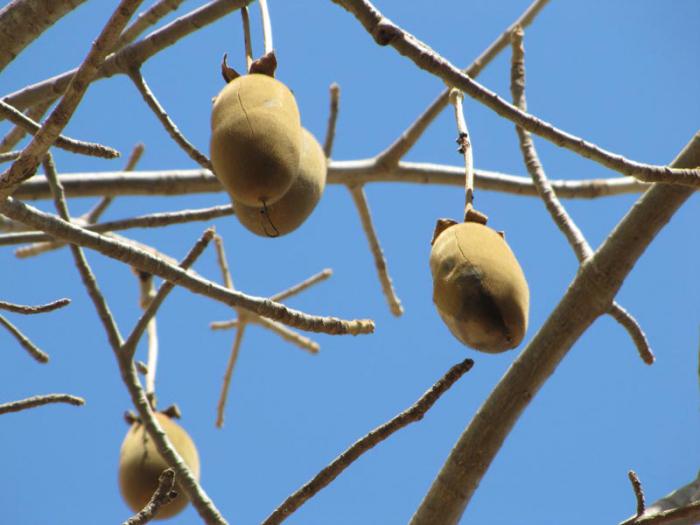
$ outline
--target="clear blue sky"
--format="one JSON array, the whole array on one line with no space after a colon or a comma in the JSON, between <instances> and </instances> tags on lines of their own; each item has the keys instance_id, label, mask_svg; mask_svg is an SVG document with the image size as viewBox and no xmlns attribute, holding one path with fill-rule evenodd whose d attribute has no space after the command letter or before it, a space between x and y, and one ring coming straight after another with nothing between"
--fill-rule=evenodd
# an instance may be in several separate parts
<instances>
[{"instance_id":1,"label":"clear blue sky","mask_svg":"<svg viewBox=\"0 0 700 525\"><path fill-rule=\"evenodd\" d=\"M296 233L276 240L253 237L231 217L214 222L224 237L236 285L249 294L270 295L329 266L334 277L288 302L310 313L376 320L376 334L359 337L311 335L322 347L313 357L255 326L247 330L232 386L224 430L214 429L216 403L233 332L210 332L208 322L232 317L226 306L176 289L158 315L161 355L157 389L161 406L180 404L184 425L200 448L203 486L232 524L259 523L286 497L359 437L413 403L449 367L468 356L477 364L423 419L371 451L287 521L291 524L406 524L460 433L523 346L503 355L479 354L462 346L441 322L431 302L429 243L436 218L460 216L464 193L458 188L376 183L366 189L393 280L407 312L399 319L388 313L350 195L344 187L330 186L310 220ZM585 333L516 425L466 511L463 523L616 523L635 511L626 471L637 470L649 502L692 480L700 467L700 427L698 385L700 206L696 195L674 216L628 277L617 299L639 319L656 352L657 364L644 366L625 332L608 317L601 318ZM66 249L19 262L8 247L1 251L0 299L36 304L67 296L74 301L68 308L40 317L9 315L52 359L39 366L1 330L0 402L53 391L85 396L86 407L50 406L0 417L2 522L17 524L119 523L130 515L117 490L118 449L127 429L121 415L130 405L111 351ZM560 127L637 161L668 163L700 127L699 3L694 1L551 2L526 34L529 111ZM304 124L322 141L327 116L329 83L338 82L343 90L334 159L370 158L392 141L435 97L443 85L389 48L378 48L353 17L329 1L270 1L280 77L295 91ZM240 16L236 13L175 45L146 64L143 75L180 128L202 151L208 151L210 100L222 86L218 66L225 51L232 66L243 68ZM576 259L538 200L477 190L477 203L495 229L504 229L529 281L531 296L529 342L576 273ZM136 142L147 145L139 170L197 168L172 142L124 76L94 83L65 133L111 145L127 155ZM530 0L412 2L378 1L384 13L455 63L467 65L526 8ZM34 42L0 77L1 94L77 66L109 14L111 2L88 2ZM465 104L477 167L525 176L512 125L467 98ZM124 334L138 318L137 283L129 269L99 255L87 253ZM594 248L598 246L637 197L627 196L564 202ZM178 198L117 198L104 219L227 203L221 193ZM406 159L459 165L452 113L444 112ZM540 155L550 178L573 179L617 176L600 166L538 139ZM207 225L198 223L158 230L132 230L126 233L180 259ZM125 160L105 161L56 152L60 172L119 171ZM508 99L509 54L507 50L485 70L478 80ZM219 281L214 252L207 252L195 266L202 275ZM95 198L70 201L75 216L92 207ZM197 514L190 508L171 523L197 523ZM261 49L257 8L252 10L256 51ZM178 14L202 4L186 1Z\"/></svg>"}]
</instances>

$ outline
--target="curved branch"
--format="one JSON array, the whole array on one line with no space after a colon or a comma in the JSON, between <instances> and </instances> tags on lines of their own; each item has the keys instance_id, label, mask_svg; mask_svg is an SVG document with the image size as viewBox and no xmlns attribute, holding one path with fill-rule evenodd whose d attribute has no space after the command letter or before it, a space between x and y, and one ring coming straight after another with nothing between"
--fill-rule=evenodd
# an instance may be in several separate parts
<instances>
[{"instance_id":1,"label":"curved branch","mask_svg":"<svg viewBox=\"0 0 700 525\"><path fill-rule=\"evenodd\" d=\"M0 404L0 414L5 414L54 403L64 403L76 406L82 406L85 402L83 398L67 394L49 394L47 395L35 396L28 398L3 404Z\"/></svg>"}]
</instances>

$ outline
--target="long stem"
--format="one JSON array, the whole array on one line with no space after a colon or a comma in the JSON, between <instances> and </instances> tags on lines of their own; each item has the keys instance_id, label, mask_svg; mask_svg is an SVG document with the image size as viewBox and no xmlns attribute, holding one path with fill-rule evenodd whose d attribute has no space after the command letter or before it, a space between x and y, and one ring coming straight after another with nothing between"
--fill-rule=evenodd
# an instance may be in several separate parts
<instances>
[{"instance_id":1,"label":"long stem","mask_svg":"<svg viewBox=\"0 0 700 525\"><path fill-rule=\"evenodd\" d=\"M260 12L262 20L262 24L264 43L264 54L267 54L273 51L274 48L273 43L272 31L270 15L267 3L267 0L258 0L259 2Z\"/></svg>"}]
</instances>

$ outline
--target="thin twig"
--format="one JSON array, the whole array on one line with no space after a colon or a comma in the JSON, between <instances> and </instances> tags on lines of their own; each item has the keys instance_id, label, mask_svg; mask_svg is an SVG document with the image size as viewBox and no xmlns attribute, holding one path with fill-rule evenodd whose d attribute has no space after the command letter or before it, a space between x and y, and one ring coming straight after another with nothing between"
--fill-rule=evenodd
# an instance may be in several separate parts
<instances>
[{"instance_id":1,"label":"thin twig","mask_svg":"<svg viewBox=\"0 0 700 525\"><path fill-rule=\"evenodd\" d=\"M264 45L264 54L266 55L272 52L274 48L270 15L267 3L267 0L258 0L261 15Z\"/></svg>"},{"instance_id":2,"label":"thin twig","mask_svg":"<svg viewBox=\"0 0 700 525\"><path fill-rule=\"evenodd\" d=\"M184 0L159 0L146 10L138 15L134 21L123 31L114 47L114 51L118 51L132 42L147 29L155 24L171 12L177 10Z\"/></svg>"},{"instance_id":3,"label":"thin twig","mask_svg":"<svg viewBox=\"0 0 700 525\"><path fill-rule=\"evenodd\" d=\"M386 423L376 428L357 441L322 470L313 478L288 498L264 521L262 525L277 525L287 518L307 501L336 478L349 466L362 455L397 431L411 423L421 420L438 399L457 381L467 372L471 369L474 363L470 358L454 366L423 395L414 405L402 412Z\"/></svg>"},{"instance_id":4,"label":"thin twig","mask_svg":"<svg viewBox=\"0 0 700 525\"><path fill-rule=\"evenodd\" d=\"M207 208L172 212L157 213L84 226L88 230L101 233L125 230L135 228L152 228L198 221L206 221L221 217L233 215L232 205L222 205ZM19 244L29 242L51 242L54 237L42 232L24 232L0 235L0 245ZM17 251L16 256L25 257L35 254L29 252L32 247L28 246Z\"/></svg>"},{"instance_id":5,"label":"thin twig","mask_svg":"<svg viewBox=\"0 0 700 525\"><path fill-rule=\"evenodd\" d=\"M271 300L278 302L280 302L288 298L296 295L316 284L321 282L331 277L333 273L331 269L324 269L324 270L289 288L272 296Z\"/></svg>"},{"instance_id":6,"label":"thin twig","mask_svg":"<svg viewBox=\"0 0 700 525\"><path fill-rule=\"evenodd\" d=\"M33 343L16 327L8 320L4 316L0 315L0 322L16 339L21 346L37 361L41 363L46 363L49 361L49 357L46 353L42 351Z\"/></svg>"},{"instance_id":7,"label":"thin twig","mask_svg":"<svg viewBox=\"0 0 700 525\"><path fill-rule=\"evenodd\" d=\"M402 315L403 309L400 301L395 292L391 278L389 274L386 259L383 253L373 222L364 190L362 186L348 186L361 221L362 227L368 242L374 260L375 266L383 292L391 311L393 315L398 316Z\"/></svg>"},{"instance_id":8,"label":"thin twig","mask_svg":"<svg viewBox=\"0 0 700 525\"><path fill-rule=\"evenodd\" d=\"M32 306L30 305L23 305L4 301L0 301L0 310L5 310L16 313L25 314L37 314L50 312L68 305L71 301L67 298L63 298L41 305Z\"/></svg>"},{"instance_id":9,"label":"thin twig","mask_svg":"<svg viewBox=\"0 0 700 525\"><path fill-rule=\"evenodd\" d=\"M147 360L147 372L145 380L145 389L147 396L154 398L155 394L155 385L158 361L159 346L158 342L156 317L154 313L150 318L147 324L148 343ZM155 289L153 283L153 277L149 274L143 274L137 271L137 277L139 281L139 292L140 306L144 311L148 310L149 305L155 297Z\"/></svg>"},{"instance_id":10,"label":"thin twig","mask_svg":"<svg viewBox=\"0 0 700 525\"><path fill-rule=\"evenodd\" d=\"M219 428L223 427L225 407L227 401L230 384L234 368L237 361L244 332L246 327L246 323L242 323L238 328L232 347L230 355L227 363L223 381L222 388L217 406L217 411L216 426Z\"/></svg>"},{"instance_id":11,"label":"thin twig","mask_svg":"<svg viewBox=\"0 0 700 525\"><path fill-rule=\"evenodd\" d=\"M129 173L119 171L111 172L61 174L61 180L69 197L155 195L181 195L203 193L220 193L224 191L219 181L208 170L197 169L193 170L175 170L145 171ZM392 171L385 171L371 159L347 161L330 161L328 168L327 184L354 185L383 182L442 185L464 187L464 167L425 163L402 162ZM626 194L638 194L648 189L649 185L630 177L606 178L582 180L552 180L552 185L560 198L587 199ZM538 196L537 191L530 177L517 176L491 171L475 169L476 188L526 196ZM17 198L25 200L40 200L51 196L45 177L36 176L20 185L15 194Z\"/></svg>"},{"instance_id":12,"label":"thin twig","mask_svg":"<svg viewBox=\"0 0 700 525\"><path fill-rule=\"evenodd\" d=\"M317 354L321 347L314 341L290 329L281 323L256 315L250 315L248 321L259 325L270 330L275 333L283 339L312 354Z\"/></svg>"},{"instance_id":13,"label":"thin twig","mask_svg":"<svg viewBox=\"0 0 700 525\"><path fill-rule=\"evenodd\" d=\"M630 481L635 495L636 501L636 516L637 518L643 515L645 511L645 501L643 489L640 481L635 471L631 470L628 473L628 477Z\"/></svg>"},{"instance_id":14,"label":"thin twig","mask_svg":"<svg viewBox=\"0 0 700 525\"><path fill-rule=\"evenodd\" d=\"M237 328L243 324L239 319L232 319L234 320L220 321L215 321L210 323L210 329L215 330L228 329L232 329Z\"/></svg>"},{"instance_id":15,"label":"thin twig","mask_svg":"<svg viewBox=\"0 0 700 525\"><path fill-rule=\"evenodd\" d=\"M249 72L253 61L253 53L251 37L250 22L248 10L247 6L243 6L241 9L241 14L244 38L245 57L246 63L246 72Z\"/></svg>"},{"instance_id":16,"label":"thin twig","mask_svg":"<svg viewBox=\"0 0 700 525\"><path fill-rule=\"evenodd\" d=\"M149 323L165 299L175 286L172 282L164 281L161 285L137 322L134 328L122 346L120 351L129 359L133 359L134 354L138 343ZM208 228L201 236L179 264L180 269L185 270L191 267L204 250L214 235L214 229Z\"/></svg>"},{"instance_id":17,"label":"thin twig","mask_svg":"<svg viewBox=\"0 0 700 525\"><path fill-rule=\"evenodd\" d=\"M77 268L81 276L84 285L93 303L107 335L110 345L114 348L119 347L122 340L116 322L98 285L95 277L80 246L76 244L71 244L70 248ZM70 216L64 192L58 177L52 154L48 153L43 162L46 175L54 197L54 203L60 217L65 221L70 222Z\"/></svg>"},{"instance_id":18,"label":"thin twig","mask_svg":"<svg viewBox=\"0 0 700 525\"><path fill-rule=\"evenodd\" d=\"M0 178L0 198L11 194L14 186L32 176L49 148L57 139L77 108L90 84L95 78L110 49L112 49L124 27L143 0L121 0L117 7L94 42L89 52L75 74L62 98L30 142L23 150L22 154Z\"/></svg>"},{"instance_id":19,"label":"thin twig","mask_svg":"<svg viewBox=\"0 0 700 525\"><path fill-rule=\"evenodd\" d=\"M536 188L554 222L566 238L573 250L580 264L582 264L593 255L593 251L581 231L560 202L547 177L538 155L532 139L530 133L516 125L516 130L524 162ZM514 28L512 35L511 92L513 97L514 105L525 111L527 107L525 91L525 70L523 38L524 34L522 28ZM616 302L613 302L608 312L628 333L632 339L642 360L647 364L651 365L654 361L654 356L647 339L643 331L634 317Z\"/></svg>"},{"instance_id":20,"label":"thin twig","mask_svg":"<svg viewBox=\"0 0 700 525\"><path fill-rule=\"evenodd\" d=\"M161 473L158 479L158 486L150 499L144 508L135 515L123 522L123 525L144 525L154 519L161 506L166 505L171 502L178 495L175 491L175 473L173 469L169 468Z\"/></svg>"},{"instance_id":21,"label":"thin twig","mask_svg":"<svg viewBox=\"0 0 700 525\"><path fill-rule=\"evenodd\" d=\"M667 166L645 164L628 159L623 156L606 150L588 141L559 129L547 122L515 107L462 72L448 61L414 36L390 21L381 14L369 0L333 0L355 16L379 45L390 45L420 68L443 80L446 84L462 91L501 116L557 145L568 149L611 169L645 182L661 182L694 187L700 186L700 168L671 168Z\"/></svg>"},{"instance_id":22,"label":"thin twig","mask_svg":"<svg viewBox=\"0 0 700 525\"><path fill-rule=\"evenodd\" d=\"M101 144L83 141L59 134L52 145L57 147L74 153L108 159L113 159L120 156L119 151ZM26 131L34 135L38 133L42 126L28 116L0 99L0 116L21 127Z\"/></svg>"},{"instance_id":23,"label":"thin twig","mask_svg":"<svg viewBox=\"0 0 700 525\"><path fill-rule=\"evenodd\" d=\"M140 69L134 68L129 72L129 76L148 106L153 112L171 137L191 159L198 163L202 167L211 171L213 169L211 163L207 157L198 150L192 143L187 140L172 120L151 91L141 73Z\"/></svg>"},{"instance_id":24,"label":"thin twig","mask_svg":"<svg viewBox=\"0 0 700 525\"><path fill-rule=\"evenodd\" d=\"M399 162L421 137L427 128L449 103L450 88L446 88L406 130L386 149L376 156L378 163L389 168L395 167ZM510 27L491 43L488 48L467 67L463 71L473 79L479 76L481 72L510 42L510 33L515 26L525 27L529 25L550 0L535 0Z\"/></svg>"},{"instance_id":25,"label":"thin twig","mask_svg":"<svg viewBox=\"0 0 700 525\"><path fill-rule=\"evenodd\" d=\"M15 412L40 406L53 403L64 403L76 406L82 406L85 402L83 398L67 394L49 394L47 395L33 396L25 399L2 404L0 404L0 414Z\"/></svg>"},{"instance_id":26,"label":"thin twig","mask_svg":"<svg viewBox=\"0 0 700 525\"><path fill-rule=\"evenodd\" d=\"M458 151L464 156L465 186L465 198L464 221L472 220L472 216L475 215L482 221L483 217L473 209L474 193L474 174L473 151L471 140L464 115L463 106L463 95L459 90L453 89L450 92L450 101L454 107L456 124L458 131L458 137L456 141L458 145Z\"/></svg>"},{"instance_id":27,"label":"thin twig","mask_svg":"<svg viewBox=\"0 0 700 525\"><path fill-rule=\"evenodd\" d=\"M339 85L336 83L332 83L329 89L330 95L330 107L325 139L323 148L326 158L330 159L332 152L335 137L337 120L339 107L340 89Z\"/></svg>"},{"instance_id":28,"label":"thin twig","mask_svg":"<svg viewBox=\"0 0 700 525\"><path fill-rule=\"evenodd\" d=\"M23 126L15 125L5 136L0 143L0 152L6 152L10 150L18 144L23 139L27 132ZM26 116L32 120L38 122L53 103L55 99L48 99L32 107L26 112Z\"/></svg>"},{"instance_id":29,"label":"thin twig","mask_svg":"<svg viewBox=\"0 0 700 525\"><path fill-rule=\"evenodd\" d=\"M111 55L99 69L96 78L103 78L119 74L126 74L131 68L140 66L153 56L187 36L214 22L244 5L250 4L251 0L213 0L204 5L193 10L162 27L152 32L139 41L134 43ZM64 93L78 69L73 69L56 76L26 87L2 98L6 102L17 108L22 109L51 98L55 97L56 93Z\"/></svg>"},{"instance_id":30,"label":"thin twig","mask_svg":"<svg viewBox=\"0 0 700 525\"><path fill-rule=\"evenodd\" d=\"M221 271L224 284L228 289L233 290L235 289L229 267L222 238L218 234L214 234L214 240L217 257L217 261Z\"/></svg>"}]
</instances>

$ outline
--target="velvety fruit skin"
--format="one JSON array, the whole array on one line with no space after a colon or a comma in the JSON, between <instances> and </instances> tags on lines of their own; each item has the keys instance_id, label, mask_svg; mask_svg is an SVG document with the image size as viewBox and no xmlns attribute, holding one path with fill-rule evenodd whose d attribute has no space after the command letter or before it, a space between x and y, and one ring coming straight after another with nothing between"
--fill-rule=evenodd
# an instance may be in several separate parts
<instances>
[{"instance_id":1,"label":"velvety fruit skin","mask_svg":"<svg viewBox=\"0 0 700 525\"><path fill-rule=\"evenodd\" d=\"M301 225L313 211L320 199L325 187L327 170L327 162L323 149L311 133L302 128L302 147L301 160L298 175L289 190L275 203L264 208L259 206L253 207L234 201L233 205L235 213L242 225L255 234L262 236L271 236L284 235L293 231Z\"/></svg>"},{"instance_id":2,"label":"velvety fruit skin","mask_svg":"<svg viewBox=\"0 0 700 525\"><path fill-rule=\"evenodd\" d=\"M233 200L251 206L258 206L264 202L268 205L279 199L291 186L298 172L302 147L302 131L299 113L294 96L285 85L271 77L261 74L250 74L239 77L228 83L215 99L212 111L210 153L214 172Z\"/></svg>"},{"instance_id":3,"label":"velvety fruit skin","mask_svg":"<svg viewBox=\"0 0 700 525\"><path fill-rule=\"evenodd\" d=\"M502 352L517 347L523 339L527 328L529 305L529 289L520 265L502 236L487 226L472 222L453 225L444 230L435 240L430 254L430 265L433 278L433 300L441 317L454 336L467 345L477 350L492 353Z\"/></svg>"},{"instance_id":4,"label":"velvety fruit skin","mask_svg":"<svg viewBox=\"0 0 700 525\"><path fill-rule=\"evenodd\" d=\"M150 499L158 485L158 479L163 470L167 469L168 465L158 452L152 440L146 431L143 424L136 422L130 428L122 444L120 456L119 471L119 484L122 495L131 509L135 512L140 511ZM177 451L191 470L194 476L199 480L200 466L198 454L194 444L185 430L164 414L157 413L156 417ZM156 515L156 519L165 519L173 516L182 511L189 501L181 488L176 484L175 489L179 494L173 501L163 506Z\"/></svg>"}]
</instances>

